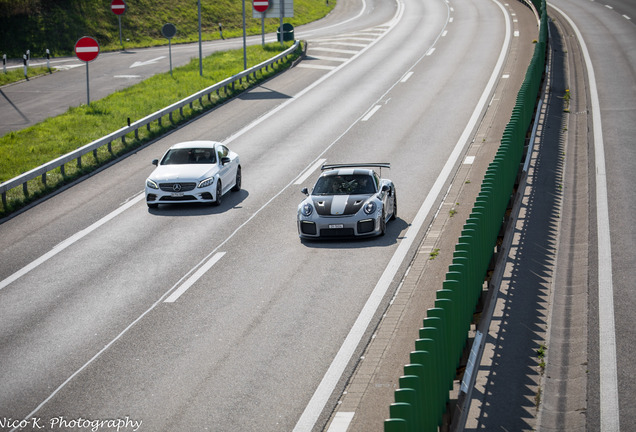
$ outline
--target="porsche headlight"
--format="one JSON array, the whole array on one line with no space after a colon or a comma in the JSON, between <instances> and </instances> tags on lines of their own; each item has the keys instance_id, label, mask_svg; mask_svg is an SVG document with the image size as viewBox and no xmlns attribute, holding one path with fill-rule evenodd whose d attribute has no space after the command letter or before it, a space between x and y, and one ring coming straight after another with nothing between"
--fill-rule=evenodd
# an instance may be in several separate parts
<instances>
[{"instance_id":1,"label":"porsche headlight","mask_svg":"<svg viewBox=\"0 0 636 432\"><path fill-rule=\"evenodd\" d=\"M158 184L152 180L151 179L147 179L146 182L147 187L151 188L152 189L159 189Z\"/></svg>"},{"instance_id":2,"label":"porsche headlight","mask_svg":"<svg viewBox=\"0 0 636 432\"><path fill-rule=\"evenodd\" d=\"M215 180L215 177L211 177L202 181L198 184L198 188L202 188L207 187L213 184Z\"/></svg>"},{"instance_id":3,"label":"porsche headlight","mask_svg":"<svg viewBox=\"0 0 636 432\"><path fill-rule=\"evenodd\" d=\"M301 207L301 214L306 217L310 216L313 212L313 206L309 203L303 203Z\"/></svg>"},{"instance_id":4,"label":"porsche headlight","mask_svg":"<svg viewBox=\"0 0 636 432\"><path fill-rule=\"evenodd\" d=\"M372 201L370 201L365 204L363 209L364 209L365 214L370 215L374 213L376 211L377 207L376 203Z\"/></svg>"}]
</instances>

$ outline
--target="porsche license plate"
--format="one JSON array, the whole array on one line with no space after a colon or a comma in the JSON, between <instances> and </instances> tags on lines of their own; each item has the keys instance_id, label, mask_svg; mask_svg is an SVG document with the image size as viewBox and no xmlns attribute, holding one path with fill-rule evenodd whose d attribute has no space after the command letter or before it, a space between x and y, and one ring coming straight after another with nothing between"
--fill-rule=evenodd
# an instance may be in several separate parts
<instances>
[{"instance_id":1,"label":"porsche license plate","mask_svg":"<svg viewBox=\"0 0 636 432\"><path fill-rule=\"evenodd\" d=\"M344 225L342 224L330 224L329 227L331 229L340 229L344 228Z\"/></svg>"}]
</instances>

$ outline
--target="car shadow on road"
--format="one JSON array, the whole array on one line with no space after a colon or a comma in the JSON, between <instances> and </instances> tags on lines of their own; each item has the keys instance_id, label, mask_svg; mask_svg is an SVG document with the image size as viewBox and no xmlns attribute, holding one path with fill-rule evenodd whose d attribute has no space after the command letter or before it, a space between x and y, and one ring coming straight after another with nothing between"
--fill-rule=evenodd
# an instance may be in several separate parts
<instances>
[{"instance_id":1,"label":"car shadow on road","mask_svg":"<svg viewBox=\"0 0 636 432\"><path fill-rule=\"evenodd\" d=\"M237 192L229 192L223 195L221 204L218 206L206 203L194 203L172 204L160 204L158 208L148 209L149 213L156 216L186 217L191 216L198 216L219 214L227 212L237 208L241 208L241 203L247 199L249 195L248 191L242 189Z\"/></svg>"},{"instance_id":2,"label":"car shadow on road","mask_svg":"<svg viewBox=\"0 0 636 432\"><path fill-rule=\"evenodd\" d=\"M262 100L285 99L291 99L291 96L268 88L263 86L258 86L253 89L242 93L238 97L239 99L244 100Z\"/></svg>"},{"instance_id":3,"label":"car shadow on road","mask_svg":"<svg viewBox=\"0 0 636 432\"><path fill-rule=\"evenodd\" d=\"M387 224L387 230L384 236L353 238L352 237L340 238L310 239L301 239L301 243L307 247L319 249L355 249L373 247L385 247L393 245L402 237L402 233L409 227L408 223L399 217Z\"/></svg>"}]
</instances>

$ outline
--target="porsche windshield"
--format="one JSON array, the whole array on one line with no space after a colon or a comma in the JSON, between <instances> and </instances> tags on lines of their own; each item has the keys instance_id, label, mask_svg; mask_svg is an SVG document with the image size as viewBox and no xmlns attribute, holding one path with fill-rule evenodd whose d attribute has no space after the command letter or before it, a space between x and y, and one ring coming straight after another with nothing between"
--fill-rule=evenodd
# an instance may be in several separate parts
<instances>
[{"instance_id":1,"label":"porsche windshield","mask_svg":"<svg viewBox=\"0 0 636 432\"><path fill-rule=\"evenodd\" d=\"M194 164L212 164L216 163L214 149L210 148L180 148L169 150L162 160L160 165Z\"/></svg>"},{"instance_id":2,"label":"porsche windshield","mask_svg":"<svg viewBox=\"0 0 636 432\"><path fill-rule=\"evenodd\" d=\"M376 192L372 176L367 175L353 174L351 175L333 175L323 176L318 179L312 193L315 195L337 195L372 194Z\"/></svg>"}]
</instances>

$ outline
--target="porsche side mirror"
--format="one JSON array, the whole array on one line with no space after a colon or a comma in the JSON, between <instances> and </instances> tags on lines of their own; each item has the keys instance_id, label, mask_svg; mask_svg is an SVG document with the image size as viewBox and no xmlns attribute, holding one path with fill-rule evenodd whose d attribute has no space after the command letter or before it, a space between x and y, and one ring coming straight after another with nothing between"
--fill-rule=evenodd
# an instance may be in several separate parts
<instances>
[{"instance_id":1,"label":"porsche side mirror","mask_svg":"<svg viewBox=\"0 0 636 432\"><path fill-rule=\"evenodd\" d=\"M305 187L301 189L301 192L308 196L309 196L308 188L306 187Z\"/></svg>"}]
</instances>

